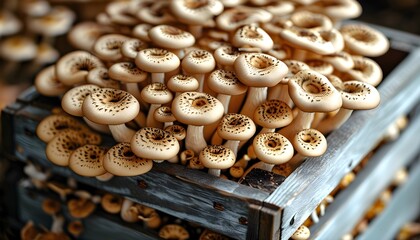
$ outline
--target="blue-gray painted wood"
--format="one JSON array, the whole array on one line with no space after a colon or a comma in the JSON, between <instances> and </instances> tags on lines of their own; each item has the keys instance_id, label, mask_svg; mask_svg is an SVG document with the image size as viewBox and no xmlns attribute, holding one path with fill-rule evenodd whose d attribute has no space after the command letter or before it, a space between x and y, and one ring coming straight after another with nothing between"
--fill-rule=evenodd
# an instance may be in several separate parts
<instances>
[{"instance_id":1,"label":"blue-gray painted wood","mask_svg":"<svg viewBox=\"0 0 420 240\"><path fill-rule=\"evenodd\" d=\"M377 197L383 190L387 188L395 175L396 171L407 164L414 159L419 152L420 148L420 141L418 141L418 133L420 133L420 116L417 116L404 131L398 140L394 142L390 142L383 146L374 154L363 169L358 174L356 179L344 190L337 195L335 201L328 207L325 215L319 219L321 220L311 228L311 238L316 239L329 239L342 236L352 230L363 216L368 209L375 201ZM417 198L419 205L420 203L420 198ZM370 238L373 239L384 239L382 238ZM420 191L420 187L416 188Z\"/></svg>"},{"instance_id":2,"label":"blue-gray painted wood","mask_svg":"<svg viewBox=\"0 0 420 240\"><path fill-rule=\"evenodd\" d=\"M309 158L303 163L267 198L265 202L278 206L283 209L281 225L281 239L288 239L294 232L306 219L317 206L337 185L342 177L361 161L363 156L373 149L384 134L388 126L400 116L409 112L420 100L420 49L416 49L384 80L378 89L381 95L381 104L375 109L363 111L355 111L348 121L340 128L330 134L327 139L328 147L326 153L319 157Z\"/></svg>"}]
</instances>

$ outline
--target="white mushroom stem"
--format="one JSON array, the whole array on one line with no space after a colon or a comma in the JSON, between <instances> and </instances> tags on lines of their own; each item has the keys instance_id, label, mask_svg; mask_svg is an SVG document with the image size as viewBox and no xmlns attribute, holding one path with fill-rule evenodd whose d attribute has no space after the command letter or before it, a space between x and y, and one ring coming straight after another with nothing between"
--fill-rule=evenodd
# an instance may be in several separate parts
<instances>
[{"instance_id":1,"label":"white mushroom stem","mask_svg":"<svg viewBox=\"0 0 420 240\"><path fill-rule=\"evenodd\" d=\"M296 48L293 51L293 55L292 59L295 60L296 60L304 62L306 58L307 54L307 51L302 49Z\"/></svg>"},{"instance_id":2,"label":"white mushroom stem","mask_svg":"<svg viewBox=\"0 0 420 240\"><path fill-rule=\"evenodd\" d=\"M127 82L125 83L124 83L126 87L127 92L128 92L134 96L137 100L140 100L141 98L140 91L139 87L137 83L131 83Z\"/></svg>"},{"instance_id":3,"label":"white mushroom stem","mask_svg":"<svg viewBox=\"0 0 420 240\"><path fill-rule=\"evenodd\" d=\"M113 137L115 141L120 142L130 142L135 133L135 131L129 128L124 124L119 124L117 125L109 125L109 128Z\"/></svg>"},{"instance_id":4,"label":"white mushroom stem","mask_svg":"<svg viewBox=\"0 0 420 240\"><path fill-rule=\"evenodd\" d=\"M163 128L163 124L160 122L156 121L156 119L154 117L154 112L162 105L160 104L151 104L149 110L147 117L146 124L147 127L150 127Z\"/></svg>"},{"instance_id":5,"label":"white mushroom stem","mask_svg":"<svg viewBox=\"0 0 420 240\"><path fill-rule=\"evenodd\" d=\"M238 153L240 141L238 140L229 140L223 145L226 147L232 150L235 155L236 157L237 155L237 151ZM217 136L217 133L216 134Z\"/></svg>"},{"instance_id":6,"label":"white mushroom stem","mask_svg":"<svg viewBox=\"0 0 420 240\"><path fill-rule=\"evenodd\" d=\"M317 128L317 130L324 134L326 134L338 128L348 120L348 119L351 115L353 111L354 110L348 109L340 108L340 110L332 117L326 119L320 122L316 128Z\"/></svg>"},{"instance_id":7,"label":"white mushroom stem","mask_svg":"<svg viewBox=\"0 0 420 240\"><path fill-rule=\"evenodd\" d=\"M51 226L50 231L54 233L61 233L63 232L63 228L65 223L65 220L63 216L59 215L53 215L53 221Z\"/></svg>"},{"instance_id":8,"label":"white mushroom stem","mask_svg":"<svg viewBox=\"0 0 420 240\"><path fill-rule=\"evenodd\" d=\"M261 129L259 133L261 134L262 133L273 132L276 130L273 128L267 128L265 127Z\"/></svg>"},{"instance_id":9,"label":"white mushroom stem","mask_svg":"<svg viewBox=\"0 0 420 240\"><path fill-rule=\"evenodd\" d=\"M165 80L165 73L151 73L152 81L152 83L158 82L161 83L165 83L164 78Z\"/></svg>"},{"instance_id":10,"label":"white mushroom stem","mask_svg":"<svg viewBox=\"0 0 420 240\"><path fill-rule=\"evenodd\" d=\"M91 121L85 117L83 117L83 119L88 126L94 130L99 132L109 134L111 133L109 127L106 125L99 124Z\"/></svg>"},{"instance_id":11,"label":"white mushroom stem","mask_svg":"<svg viewBox=\"0 0 420 240\"><path fill-rule=\"evenodd\" d=\"M245 115L253 119L253 116L254 112L258 105L259 105L266 101L267 97L267 87L249 87L246 99L241 111L241 114Z\"/></svg>"},{"instance_id":12,"label":"white mushroom stem","mask_svg":"<svg viewBox=\"0 0 420 240\"><path fill-rule=\"evenodd\" d=\"M138 219L138 212L136 215L135 210L137 210L138 209L134 207L134 202L126 198L124 198L121 209L120 215L122 219L126 222L136 222Z\"/></svg>"},{"instance_id":13,"label":"white mushroom stem","mask_svg":"<svg viewBox=\"0 0 420 240\"><path fill-rule=\"evenodd\" d=\"M321 122L322 121L324 120L327 115L326 113L322 112L317 112L314 114L314 118L311 125L311 128L313 128L317 129L317 127Z\"/></svg>"},{"instance_id":14,"label":"white mushroom stem","mask_svg":"<svg viewBox=\"0 0 420 240\"><path fill-rule=\"evenodd\" d=\"M314 117L314 112L306 112L299 110L297 116L293 119L292 123L285 127L279 130L278 132L284 136L289 139L292 139L292 136L302 129L306 129L310 128L312 122Z\"/></svg>"},{"instance_id":15,"label":"white mushroom stem","mask_svg":"<svg viewBox=\"0 0 420 240\"><path fill-rule=\"evenodd\" d=\"M203 135L203 130L204 126L200 126L188 125L187 130L187 134L185 140L185 145L186 149L192 149L197 156L203 148L204 149L207 145L207 143Z\"/></svg>"},{"instance_id":16,"label":"white mushroom stem","mask_svg":"<svg viewBox=\"0 0 420 240\"><path fill-rule=\"evenodd\" d=\"M230 100L231 99L231 95L223 94L219 93L217 96L217 98L222 104L224 108L224 114L228 113Z\"/></svg>"},{"instance_id":17,"label":"white mushroom stem","mask_svg":"<svg viewBox=\"0 0 420 240\"><path fill-rule=\"evenodd\" d=\"M204 86L204 84L205 74L194 74L193 77L196 78L199 83L199 87L197 91L199 92L203 92Z\"/></svg>"},{"instance_id":18,"label":"white mushroom stem","mask_svg":"<svg viewBox=\"0 0 420 240\"><path fill-rule=\"evenodd\" d=\"M318 223L319 222L319 218L317 213L316 210L316 208L311 214L311 218L313 222L314 223Z\"/></svg>"},{"instance_id":19,"label":"white mushroom stem","mask_svg":"<svg viewBox=\"0 0 420 240\"><path fill-rule=\"evenodd\" d=\"M268 89L268 95L267 99L269 100L276 99L284 102L290 107L294 106L293 105L293 102L289 95L288 90L288 84L284 84L280 83L275 86Z\"/></svg>"}]
</instances>

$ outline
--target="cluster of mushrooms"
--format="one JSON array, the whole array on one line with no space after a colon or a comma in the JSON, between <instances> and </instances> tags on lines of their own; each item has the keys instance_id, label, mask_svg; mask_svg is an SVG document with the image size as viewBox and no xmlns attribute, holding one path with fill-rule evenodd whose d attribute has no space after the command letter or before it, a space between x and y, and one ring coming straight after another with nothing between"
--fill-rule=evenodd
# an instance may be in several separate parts
<instances>
[{"instance_id":1,"label":"cluster of mushrooms","mask_svg":"<svg viewBox=\"0 0 420 240\"><path fill-rule=\"evenodd\" d=\"M35 188L43 192L48 192L50 196L43 198L41 207L44 213L52 217L52 223L50 227L40 226L36 224L32 221L28 221L21 230L21 240L45 239L58 240L83 238L84 234L84 221L88 218L99 208L108 214L119 215L122 221L129 223L141 223L142 227L156 233L163 239L177 239L181 240L188 239L192 236L199 236L199 240L212 239L216 238L227 240L227 237L204 228L198 228L181 220L159 212L154 209L132 201L124 197L106 192L87 189L83 187L72 178L68 178L65 182L54 178L51 173L32 163L28 163L24 168L24 171L29 178L22 180L20 184L27 189Z\"/></svg>"},{"instance_id":2,"label":"cluster of mushrooms","mask_svg":"<svg viewBox=\"0 0 420 240\"><path fill-rule=\"evenodd\" d=\"M355 110L372 109L380 103L380 96L375 87L382 81L382 70L372 58L383 54L389 49L389 42L383 34L368 26L358 23L343 24L343 20L360 16L361 6L354 0L297 0L283 1L261 0L185 0L163 1L138 0L110 2L94 22L81 22L74 26L68 34L69 41L77 49L63 56L54 64L40 72L36 78L35 86L40 93L49 96L60 96L63 110L74 118L61 114L50 116L50 124L40 123L38 135L51 134L47 142L46 155L51 162L60 166L67 166L81 175L108 179L113 176L131 176L147 173L154 163L165 161L184 164L197 169L208 169L209 174L226 177L222 170L235 179L241 178L254 168L260 168L268 171L293 169L306 157L323 155L327 148L326 134L341 126ZM117 144L106 148L100 144L100 137L96 132L110 134ZM83 119L92 131L73 119Z\"/></svg>"},{"instance_id":3,"label":"cluster of mushrooms","mask_svg":"<svg viewBox=\"0 0 420 240\"><path fill-rule=\"evenodd\" d=\"M55 42L56 38L64 35L69 31L76 19L76 14L70 9L64 6L58 5L53 6L46 0L18 0L14 1L4 1L0 9L0 59L3 63L2 71L0 75L0 79L10 84L14 84L23 80L27 81L37 73L41 69L48 65L55 63L60 56L60 52L57 48ZM18 69L26 69L20 73Z\"/></svg>"}]
</instances>

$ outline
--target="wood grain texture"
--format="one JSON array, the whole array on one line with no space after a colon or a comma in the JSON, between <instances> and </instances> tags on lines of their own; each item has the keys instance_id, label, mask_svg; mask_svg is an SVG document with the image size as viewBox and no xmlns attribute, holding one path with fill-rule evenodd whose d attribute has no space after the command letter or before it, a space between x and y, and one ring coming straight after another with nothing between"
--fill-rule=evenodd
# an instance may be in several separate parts
<instances>
[{"instance_id":1,"label":"wood grain texture","mask_svg":"<svg viewBox=\"0 0 420 240\"><path fill-rule=\"evenodd\" d=\"M418 134L420 131L420 116L417 116L404 131L398 140L394 142L390 142L379 149L368 162L361 172L359 172L356 178L349 187L339 193L333 203L329 205L325 215L319 219L321 220L311 228L311 235L313 239L329 239L335 236L342 236L351 231L363 216L367 209L373 204L377 197L391 182L397 170L406 165L416 157L420 149L420 142L418 141ZM382 238L370 238L373 239L384 239Z\"/></svg>"},{"instance_id":2,"label":"wood grain texture","mask_svg":"<svg viewBox=\"0 0 420 240\"><path fill-rule=\"evenodd\" d=\"M394 193L393 197L385 210L371 222L367 230L356 239L360 240L381 239L385 240L390 239L388 240L394 239L399 230L404 224L414 220L417 217L420 210L420 158L417 158L416 164L412 167L408 181L398 189Z\"/></svg>"},{"instance_id":3,"label":"wood grain texture","mask_svg":"<svg viewBox=\"0 0 420 240\"><path fill-rule=\"evenodd\" d=\"M283 208L283 216L281 225L282 231L281 239L288 239L293 233L305 220L317 206L335 187L343 176L359 163L363 156L373 149L385 132L387 127L398 117L409 112L420 100L420 49L416 49L384 80L378 89L381 95L381 104L375 109L355 112L343 126L329 135L327 139L329 145L325 154L319 157L309 158L296 169L275 192L265 201Z\"/></svg>"}]
</instances>

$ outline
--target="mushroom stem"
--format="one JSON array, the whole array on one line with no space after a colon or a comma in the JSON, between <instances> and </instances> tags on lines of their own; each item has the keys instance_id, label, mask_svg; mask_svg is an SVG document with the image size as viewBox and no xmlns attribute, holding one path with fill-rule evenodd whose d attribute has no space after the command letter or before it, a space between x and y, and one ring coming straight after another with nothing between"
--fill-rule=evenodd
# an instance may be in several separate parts
<instances>
[{"instance_id":1,"label":"mushroom stem","mask_svg":"<svg viewBox=\"0 0 420 240\"><path fill-rule=\"evenodd\" d=\"M157 109L162 105L160 104L151 104L149 110L147 117L146 124L147 127L150 127L163 128L163 124L160 122L156 121L156 119L154 117L154 113L156 109Z\"/></svg>"},{"instance_id":2,"label":"mushroom stem","mask_svg":"<svg viewBox=\"0 0 420 240\"><path fill-rule=\"evenodd\" d=\"M142 111L139 111L139 113L134 120L139 126L140 127L145 127L146 125L147 119L145 115Z\"/></svg>"},{"instance_id":3,"label":"mushroom stem","mask_svg":"<svg viewBox=\"0 0 420 240\"><path fill-rule=\"evenodd\" d=\"M202 35L202 26L200 25L189 25L188 28L190 33L197 39L199 39Z\"/></svg>"},{"instance_id":4,"label":"mushroom stem","mask_svg":"<svg viewBox=\"0 0 420 240\"><path fill-rule=\"evenodd\" d=\"M134 206L134 202L126 198L124 198L121 209L120 215L123 220L127 222L134 222L138 221L138 213L134 212L138 209L135 207Z\"/></svg>"},{"instance_id":5,"label":"mushroom stem","mask_svg":"<svg viewBox=\"0 0 420 240\"><path fill-rule=\"evenodd\" d=\"M99 124L91 121L85 117L83 117L83 119L88 126L94 130L102 133L107 133L107 134L111 133L109 127L106 125Z\"/></svg>"},{"instance_id":6,"label":"mushroom stem","mask_svg":"<svg viewBox=\"0 0 420 240\"><path fill-rule=\"evenodd\" d=\"M306 129L310 128L312 121L314 117L314 112L306 112L299 110L297 115L294 119L291 124L279 130L278 133L282 134L284 136L289 139L293 139L292 138L299 130Z\"/></svg>"},{"instance_id":7,"label":"mushroom stem","mask_svg":"<svg viewBox=\"0 0 420 240\"><path fill-rule=\"evenodd\" d=\"M124 124L118 124L116 125L109 125L109 128L113 137L115 141L120 142L130 142L135 133L135 131L129 128Z\"/></svg>"},{"instance_id":8,"label":"mushroom stem","mask_svg":"<svg viewBox=\"0 0 420 240\"><path fill-rule=\"evenodd\" d=\"M224 108L224 114L227 114L229 109L229 102L230 104L231 95L223 94L219 93L217 96L217 98L222 104Z\"/></svg>"},{"instance_id":9,"label":"mushroom stem","mask_svg":"<svg viewBox=\"0 0 420 240\"><path fill-rule=\"evenodd\" d=\"M160 83L164 83L165 75L165 73L151 73L152 81L152 83L158 82Z\"/></svg>"},{"instance_id":10,"label":"mushroom stem","mask_svg":"<svg viewBox=\"0 0 420 240\"><path fill-rule=\"evenodd\" d=\"M209 174L217 177L220 177L221 170L219 169L213 169L209 168L208 171Z\"/></svg>"},{"instance_id":11,"label":"mushroom stem","mask_svg":"<svg viewBox=\"0 0 420 240\"><path fill-rule=\"evenodd\" d=\"M289 94L288 87L288 85L286 84L281 84L281 88L279 94L276 99L277 99L286 103L288 106L293 107L294 104Z\"/></svg>"},{"instance_id":12,"label":"mushroom stem","mask_svg":"<svg viewBox=\"0 0 420 240\"><path fill-rule=\"evenodd\" d=\"M134 96L137 100L141 100L141 97L140 90L137 83L130 83L126 82L125 84L127 92L128 92Z\"/></svg>"},{"instance_id":13,"label":"mushroom stem","mask_svg":"<svg viewBox=\"0 0 420 240\"><path fill-rule=\"evenodd\" d=\"M199 87L197 91L199 92L203 92L204 87L204 83L205 75L203 74L194 74L193 77L196 78L199 83Z\"/></svg>"},{"instance_id":14,"label":"mushroom stem","mask_svg":"<svg viewBox=\"0 0 420 240\"><path fill-rule=\"evenodd\" d=\"M341 108L334 116L326 119L320 122L317 127L317 130L324 134L330 133L332 131L338 128L347 121L347 120L351 115L353 111L354 110L349 109Z\"/></svg>"},{"instance_id":15,"label":"mushroom stem","mask_svg":"<svg viewBox=\"0 0 420 240\"><path fill-rule=\"evenodd\" d=\"M253 119L253 116L254 112L258 105L259 105L266 101L267 97L267 87L249 87L246 99L241 111L241 114L245 115Z\"/></svg>"},{"instance_id":16,"label":"mushroom stem","mask_svg":"<svg viewBox=\"0 0 420 240\"><path fill-rule=\"evenodd\" d=\"M204 149L207 145L207 143L203 135L203 126L200 126L188 125L187 129L187 133L185 141L185 145L186 149L192 149L197 156L203 148Z\"/></svg>"},{"instance_id":17,"label":"mushroom stem","mask_svg":"<svg viewBox=\"0 0 420 240\"><path fill-rule=\"evenodd\" d=\"M236 157L237 155L237 151L238 153L240 141L238 140L229 140L223 145L226 147L232 150L235 155Z\"/></svg>"},{"instance_id":18,"label":"mushroom stem","mask_svg":"<svg viewBox=\"0 0 420 240\"><path fill-rule=\"evenodd\" d=\"M304 62L306 58L307 52L307 51L302 49L296 48L294 50L292 59Z\"/></svg>"},{"instance_id":19,"label":"mushroom stem","mask_svg":"<svg viewBox=\"0 0 420 240\"><path fill-rule=\"evenodd\" d=\"M61 233L63 232L63 228L65 223L65 220L63 216L59 215L53 215L53 220L50 231L54 233Z\"/></svg>"}]
</instances>

